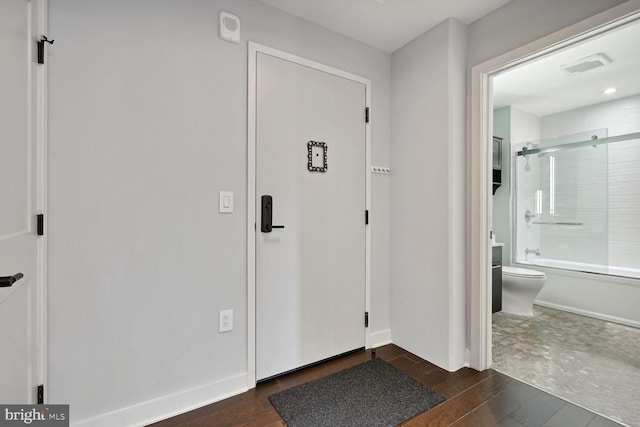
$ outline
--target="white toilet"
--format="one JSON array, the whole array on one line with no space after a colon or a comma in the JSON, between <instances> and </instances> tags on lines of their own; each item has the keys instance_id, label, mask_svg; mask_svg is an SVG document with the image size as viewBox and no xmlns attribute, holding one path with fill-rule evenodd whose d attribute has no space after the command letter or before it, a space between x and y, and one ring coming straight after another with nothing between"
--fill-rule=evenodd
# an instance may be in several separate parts
<instances>
[{"instance_id":1,"label":"white toilet","mask_svg":"<svg viewBox=\"0 0 640 427\"><path fill-rule=\"evenodd\" d=\"M545 273L531 269L507 266L502 266L502 311L508 313L519 315L532 316L533 312L532 308L534 300L541 290L546 281Z\"/></svg>"}]
</instances>

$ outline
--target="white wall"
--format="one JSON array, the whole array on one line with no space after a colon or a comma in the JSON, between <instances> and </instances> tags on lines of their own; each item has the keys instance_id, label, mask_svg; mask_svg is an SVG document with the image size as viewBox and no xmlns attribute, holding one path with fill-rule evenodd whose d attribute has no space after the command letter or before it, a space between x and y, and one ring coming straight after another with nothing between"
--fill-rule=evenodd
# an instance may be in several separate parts
<instances>
[{"instance_id":1,"label":"white wall","mask_svg":"<svg viewBox=\"0 0 640 427\"><path fill-rule=\"evenodd\" d=\"M246 388L247 361L246 190L247 40L252 40L343 69L372 79L372 164L390 165L390 56L251 0L112 0L79 0L49 3L49 30L56 43L49 48L49 357L48 402L71 404L72 422L86 421L93 425L141 424ZM385 335L389 327L389 177L373 177L372 224L372 293L371 330ZM242 40L237 46L217 39L218 12L232 12L241 18ZM235 213L227 216L216 213L219 190L229 190L235 193ZM234 332L217 333L219 309L234 308Z\"/></svg>"},{"instance_id":2,"label":"white wall","mask_svg":"<svg viewBox=\"0 0 640 427\"><path fill-rule=\"evenodd\" d=\"M470 67L476 65L510 51L597 14L625 2L625 0L514 0L469 25L469 46L467 60Z\"/></svg>"},{"instance_id":3,"label":"white wall","mask_svg":"<svg viewBox=\"0 0 640 427\"><path fill-rule=\"evenodd\" d=\"M464 97L466 26L455 20L447 20L392 54L392 152L391 221L392 225L391 250L391 324L394 343L446 369L455 370L464 364L465 337L464 250L464 115L465 101Z\"/></svg>"}]
</instances>

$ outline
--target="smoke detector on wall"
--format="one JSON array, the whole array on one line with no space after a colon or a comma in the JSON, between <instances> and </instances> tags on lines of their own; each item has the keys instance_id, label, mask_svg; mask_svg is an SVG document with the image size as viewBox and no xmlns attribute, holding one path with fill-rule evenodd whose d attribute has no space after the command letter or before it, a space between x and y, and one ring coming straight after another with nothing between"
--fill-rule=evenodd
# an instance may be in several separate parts
<instances>
[{"instance_id":1,"label":"smoke detector on wall","mask_svg":"<svg viewBox=\"0 0 640 427\"><path fill-rule=\"evenodd\" d=\"M612 61L606 54L602 53L598 53L581 59L572 63L563 65L559 68L567 75L574 75L582 73L610 64Z\"/></svg>"}]
</instances>

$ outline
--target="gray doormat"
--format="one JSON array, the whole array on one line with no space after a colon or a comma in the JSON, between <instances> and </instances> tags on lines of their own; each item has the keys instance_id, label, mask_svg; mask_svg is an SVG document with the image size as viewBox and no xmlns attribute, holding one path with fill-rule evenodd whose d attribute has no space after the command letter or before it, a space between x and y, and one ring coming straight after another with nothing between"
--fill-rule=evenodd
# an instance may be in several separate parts
<instances>
[{"instance_id":1,"label":"gray doormat","mask_svg":"<svg viewBox=\"0 0 640 427\"><path fill-rule=\"evenodd\" d=\"M353 427L357 426L378 427L392 427L443 401L443 397L428 387L410 377L403 372L380 359L372 360L330 375L269 396L269 400L289 427Z\"/></svg>"}]
</instances>

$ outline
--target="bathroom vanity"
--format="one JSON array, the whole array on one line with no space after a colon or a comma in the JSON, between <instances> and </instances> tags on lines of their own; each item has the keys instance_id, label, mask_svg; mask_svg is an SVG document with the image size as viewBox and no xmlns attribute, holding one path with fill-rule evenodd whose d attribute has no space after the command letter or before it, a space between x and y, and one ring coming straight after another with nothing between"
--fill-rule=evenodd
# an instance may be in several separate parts
<instances>
[{"instance_id":1,"label":"bathroom vanity","mask_svg":"<svg viewBox=\"0 0 640 427\"><path fill-rule=\"evenodd\" d=\"M492 245L492 313L494 313L502 310L502 253L503 243L496 243Z\"/></svg>"}]
</instances>

